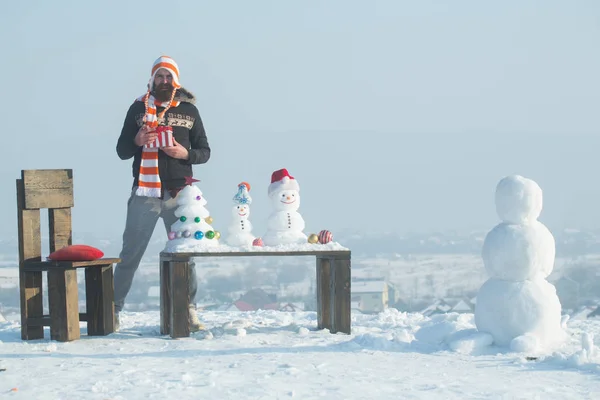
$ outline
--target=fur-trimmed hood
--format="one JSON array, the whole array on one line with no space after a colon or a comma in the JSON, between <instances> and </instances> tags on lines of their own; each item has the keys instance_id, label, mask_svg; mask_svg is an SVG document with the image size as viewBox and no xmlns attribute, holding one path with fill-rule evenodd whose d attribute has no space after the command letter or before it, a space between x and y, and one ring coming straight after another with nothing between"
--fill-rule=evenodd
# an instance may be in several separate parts
<instances>
[{"instance_id":1,"label":"fur-trimmed hood","mask_svg":"<svg viewBox=\"0 0 600 400\"><path fill-rule=\"evenodd\" d=\"M178 89L177 88L176 93L174 99L176 101L187 102L193 104L195 104L196 100L195 96L189 91L182 87Z\"/></svg>"}]
</instances>

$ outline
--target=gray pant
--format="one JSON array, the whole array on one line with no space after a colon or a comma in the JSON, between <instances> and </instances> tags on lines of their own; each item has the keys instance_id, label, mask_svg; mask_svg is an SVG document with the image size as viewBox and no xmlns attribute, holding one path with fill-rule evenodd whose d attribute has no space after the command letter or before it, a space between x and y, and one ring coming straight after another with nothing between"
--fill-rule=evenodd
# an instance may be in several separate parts
<instances>
[{"instance_id":1,"label":"gray pant","mask_svg":"<svg viewBox=\"0 0 600 400\"><path fill-rule=\"evenodd\" d=\"M123 308L127 294L130 290L134 276L150 240L159 217L163 219L166 231L170 231L171 225L176 222L177 218L174 213L177 207L176 200L165 191L164 199L137 196L134 188L127 204L126 226L123 235L123 246L120 254L121 262L116 265L114 273L114 291L115 311L120 312ZM190 304L194 302L197 290L197 283L195 267L195 263L190 261Z\"/></svg>"}]
</instances>

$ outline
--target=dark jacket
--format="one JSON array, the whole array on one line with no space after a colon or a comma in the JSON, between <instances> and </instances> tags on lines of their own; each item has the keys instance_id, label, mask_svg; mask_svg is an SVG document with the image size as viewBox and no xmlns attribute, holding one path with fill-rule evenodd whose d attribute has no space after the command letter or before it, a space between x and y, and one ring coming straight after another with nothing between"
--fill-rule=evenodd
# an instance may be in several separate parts
<instances>
[{"instance_id":1,"label":"dark jacket","mask_svg":"<svg viewBox=\"0 0 600 400\"><path fill-rule=\"evenodd\" d=\"M163 190L171 190L180 188L185 185L185 177L192 176L192 165L206 163L210 157L210 149L202 121L198 110L195 105L195 97L183 87L176 91L175 100L182 102L176 107L168 109L163 119L159 120L159 125L168 125L172 127L175 140L189 150L189 160L174 159L159 149L159 172ZM136 145L134 139L143 122L145 111L144 103L140 101L135 101L128 110L116 148L118 156L124 161L133 157L132 171L134 180L133 186L137 186L142 152L142 147ZM164 108L158 107L157 114L161 112Z\"/></svg>"}]
</instances>

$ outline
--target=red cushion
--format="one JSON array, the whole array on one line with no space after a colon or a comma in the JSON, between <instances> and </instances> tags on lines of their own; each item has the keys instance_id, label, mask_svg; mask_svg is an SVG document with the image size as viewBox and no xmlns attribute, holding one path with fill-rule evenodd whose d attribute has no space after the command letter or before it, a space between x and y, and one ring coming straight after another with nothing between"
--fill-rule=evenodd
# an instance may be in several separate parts
<instances>
[{"instance_id":1,"label":"red cushion","mask_svg":"<svg viewBox=\"0 0 600 400\"><path fill-rule=\"evenodd\" d=\"M72 245L63 248L52 253L47 258L53 261L90 261L98 259L103 257L104 253L100 250L94 247L86 245Z\"/></svg>"}]
</instances>

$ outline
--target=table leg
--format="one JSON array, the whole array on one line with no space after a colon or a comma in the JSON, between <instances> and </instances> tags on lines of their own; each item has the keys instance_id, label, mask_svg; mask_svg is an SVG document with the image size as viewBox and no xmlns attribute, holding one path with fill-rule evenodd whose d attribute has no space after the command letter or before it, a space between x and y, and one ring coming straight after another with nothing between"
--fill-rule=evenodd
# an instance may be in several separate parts
<instances>
[{"instance_id":1,"label":"table leg","mask_svg":"<svg viewBox=\"0 0 600 400\"><path fill-rule=\"evenodd\" d=\"M112 264L104 266L85 267L86 304L87 324L87 333L91 336L100 336L107 335L114 332L114 300L113 269Z\"/></svg>"},{"instance_id":2,"label":"table leg","mask_svg":"<svg viewBox=\"0 0 600 400\"><path fill-rule=\"evenodd\" d=\"M331 329L331 297L330 286L331 272L330 259L322 256L316 256L316 274L317 317L318 329Z\"/></svg>"},{"instance_id":3,"label":"table leg","mask_svg":"<svg viewBox=\"0 0 600 400\"><path fill-rule=\"evenodd\" d=\"M171 302L170 312L171 314L170 327L170 334L172 338L190 337L189 320L189 302L190 298L189 291L189 259L182 261L170 261L170 272Z\"/></svg>"},{"instance_id":4,"label":"table leg","mask_svg":"<svg viewBox=\"0 0 600 400\"><path fill-rule=\"evenodd\" d=\"M160 278L160 331L161 335L165 335L170 334L171 314L171 296L170 273L170 262L161 259L159 268Z\"/></svg>"},{"instance_id":5,"label":"table leg","mask_svg":"<svg viewBox=\"0 0 600 400\"><path fill-rule=\"evenodd\" d=\"M331 278L330 282L331 294L331 319L332 324L331 333L343 332L341 333L351 334L351 263L350 258L331 258Z\"/></svg>"}]
</instances>

